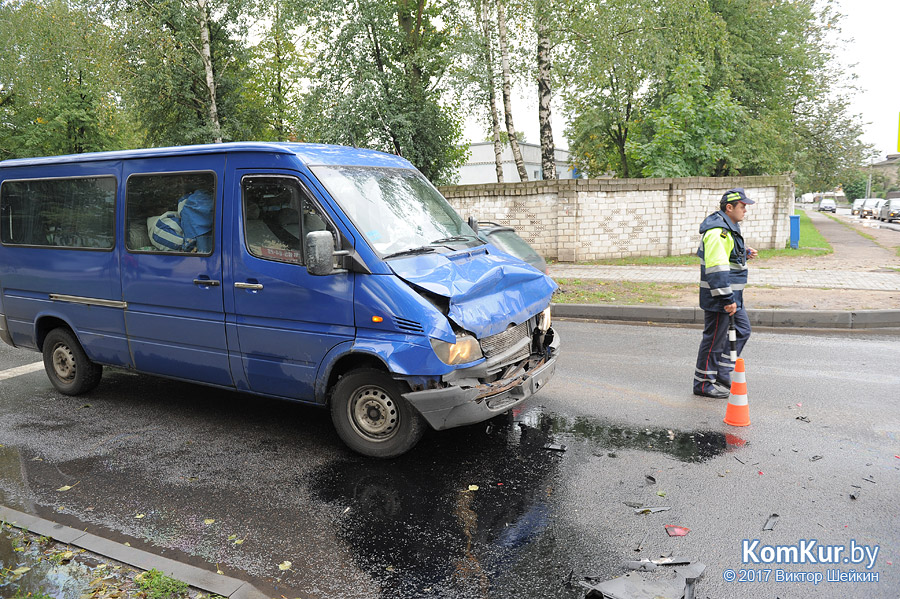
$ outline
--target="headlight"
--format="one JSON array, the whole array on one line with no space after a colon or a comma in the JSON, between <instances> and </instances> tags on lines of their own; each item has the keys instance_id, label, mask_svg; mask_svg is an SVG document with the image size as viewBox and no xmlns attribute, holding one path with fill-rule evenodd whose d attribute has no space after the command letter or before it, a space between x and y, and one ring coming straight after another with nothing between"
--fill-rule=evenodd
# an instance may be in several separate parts
<instances>
[{"instance_id":1,"label":"headlight","mask_svg":"<svg viewBox=\"0 0 900 599\"><path fill-rule=\"evenodd\" d=\"M537 326L541 331L546 332L550 328L551 324L551 307L548 306L538 317Z\"/></svg>"},{"instance_id":2,"label":"headlight","mask_svg":"<svg viewBox=\"0 0 900 599\"><path fill-rule=\"evenodd\" d=\"M483 356L479 342L474 337L467 335L457 337L456 343L451 344L437 339L430 339L431 344L435 353L440 360L446 364L450 365L454 365L466 363L479 359Z\"/></svg>"}]
</instances>

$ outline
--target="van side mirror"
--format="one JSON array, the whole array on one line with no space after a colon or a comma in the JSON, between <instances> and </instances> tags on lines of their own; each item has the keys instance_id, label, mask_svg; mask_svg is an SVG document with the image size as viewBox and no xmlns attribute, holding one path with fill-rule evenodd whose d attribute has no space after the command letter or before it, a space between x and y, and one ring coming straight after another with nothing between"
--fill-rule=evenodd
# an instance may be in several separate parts
<instances>
[{"instance_id":1,"label":"van side mirror","mask_svg":"<svg viewBox=\"0 0 900 599\"><path fill-rule=\"evenodd\" d=\"M328 231L312 231L307 234L306 239L306 247L307 269L310 274L319 276L330 275L334 270L334 236Z\"/></svg>"}]
</instances>

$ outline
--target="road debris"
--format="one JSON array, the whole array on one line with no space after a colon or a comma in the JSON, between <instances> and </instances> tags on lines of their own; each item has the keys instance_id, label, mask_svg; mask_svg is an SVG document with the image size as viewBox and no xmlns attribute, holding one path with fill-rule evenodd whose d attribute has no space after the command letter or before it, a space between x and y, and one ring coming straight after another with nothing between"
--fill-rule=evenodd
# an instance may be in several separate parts
<instances>
[{"instance_id":1,"label":"road debris","mask_svg":"<svg viewBox=\"0 0 900 599\"><path fill-rule=\"evenodd\" d=\"M773 530L780 516L776 513L772 513L769 517L761 530L765 531L769 531Z\"/></svg>"},{"instance_id":2,"label":"road debris","mask_svg":"<svg viewBox=\"0 0 900 599\"><path fill-rule=\"evenodd\" d=\"M688 528L675 525L665 525L665 529L667 533L670 537L679 536L683 536L687 535L691 530Z\"/></svg>"},{"instance_id":3,"label":"road debris","mask_svg":"<svg viewBox=\"0 0 900 599\"><path fill-rule=\"evenodd\" d=\"M579 582L580 586L587 589L586 599L694 599L694 586L707 567L701 563L692 563L687 558L678 558L647 559L627 561L622 565L632 571L619 577L600 583L593 583L593 579L586 577L589 582ZM661 565L673 565L675 577L664 580L649 580L641 576L638 572L649 572L657 569Z\"/></svg>"},{"instance_id":4,"label":"road debris","mask_svg":"<svg viewBox=\"0 0 900 599\"><path fill-rule=\"evenodd\" d=\"M670 510L672 506L662 506L656 507L646 506L642 506L634 509L634 514L652 514L656 513Z\"/></svg>"},{"instance_id":5,"label":"road debris","mask_svg":"<svg viewBox=\"0 0 900 599\"><path fill-rule=\"evenodd\" d=\"M657 483L656 478L650 475L646 475L645 478L647 484L650 485L656 485Z\"/></svg>"},{"instance_id":6,"label":"road debris","mask_svg":"<svg viewBox=\"0 0 900 599\"><path fill-rule=\"evenodd\" d=\"M823 459L823 456L821 455L815 455L810 458L811 461L817 461Z\"/></svg>"},{"instance_id":7,"label":"road debris","mask_svg":"<svg viewBox=\"0 0 900 599\"><path fill-rule=\"evenodd\" d=\"M875 480L873 475L869 475L868 477L864 477L862 480L866 482L868 482L872 484L877 484Z\"/></svg>"},{"instance_id":8,"label":"road debris","mask_svg":"<svg viewBox=\"0 0 900 599\"><path fill-rule=\"evenodd\" d=\"M565 445L557 443L549 443L544 445L543 449L554 451L565 452L567 448Z\"/></svg>"},{"instance_id":9,"label":"road debris","mask_svg":"<svg viewBox=\"0 0 900 599\"><path fill-rule=\"evenodd\" d=\"M806 416L798 416L794 419L804 422L809 423L810 421L810 419Z\"/></svg>"}]
</instances>

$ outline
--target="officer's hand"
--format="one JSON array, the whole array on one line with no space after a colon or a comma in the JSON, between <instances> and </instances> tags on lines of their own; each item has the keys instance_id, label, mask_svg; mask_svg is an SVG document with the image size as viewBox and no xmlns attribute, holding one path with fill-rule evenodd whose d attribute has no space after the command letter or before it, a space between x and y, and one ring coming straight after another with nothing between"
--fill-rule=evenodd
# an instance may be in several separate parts
<instances>
[{"instance_id":1,"label":"officer's hand","mask_svg":"<svg viewBox=\"0 0 900 599\"><path fill-rule=\"evenodd\" d=\"M737 309L737 307L736 302L725 306L724 309L726 313L730 315L730 316L735 314Z\"/></svg>"},{"instance_id":2,"label":"officer's hand","mask_svg":"<svg viewBox=\"0 0 900 599\"><path fill-rule=\"evenodd\" d=\"M752 259L757 257L759 252L755 249L748 246L747 249L747 254L748 258Z\"/></svg>"}]
</instances>

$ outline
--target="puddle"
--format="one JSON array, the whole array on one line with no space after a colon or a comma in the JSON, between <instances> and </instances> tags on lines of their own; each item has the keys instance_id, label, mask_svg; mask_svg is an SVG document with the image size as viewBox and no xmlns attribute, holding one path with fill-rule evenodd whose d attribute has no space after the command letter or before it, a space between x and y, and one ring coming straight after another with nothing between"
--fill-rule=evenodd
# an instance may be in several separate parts
<instances>
[{"instance_id":1,"label":"puddle","mask_svg":"<svg viewBox=\"0 0 900 599\"><path fill-rule=\"evenodd\" d=\"M331 505L336 515L337 534L350 550L357 565L379 584L382 597L460 597L509 596L509 588L496 588L514 579L528 582L531 596L580 597L584 594L562 588L560 578L569 573L556 570L580 559L565 548L565 534L554 526L554 488L561 485L559 468L567 454L545 449L550 442L567 444L573 454L580 439L586 442L593 452L631 450L662 452L684 462L702 462L744 444L741 438L712 431L684 432L665 429L631 430L586 418L568 418L534 409L461 430L428 436L413 452L390 462L354 459L325 467L313 475L308 483L315 497Z\"/></svg>"},{"instance_id":2,"label":"puddle","mask_svg":"<svg viewBox=\"0 0 900 599\"><path fill-rule=\"evenodd\" d=\"M679 431L675 429L646 428L634 429L608 424L598 420L584 417L570 418L558 415L550 415L553 434L566 435L591 441L600 449L607 451L624 450L638 450L665 453L683 462L703 462L726 452L732 451L747 444L745 440L733 434L714 431ZM524 419L534 417L528 413Z\"/></svg>"},{"instance_id":3,"label":"puddle","mask_svg":"<svg viewBox=\"0 0 900 599\"><path fill-rule=\"evenodd\" d=\"M18 530L5 528L0 531L0 597L51 597L57 599L78 599L87 594L92 594L96 587L91 587L91 582L104 574L98 572L96 567L73 559L73 553L49 540L25 535Z\"/></svg>"}]
</instances>

